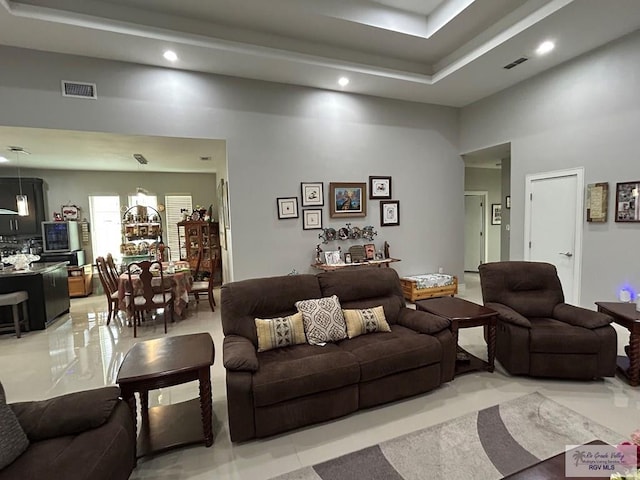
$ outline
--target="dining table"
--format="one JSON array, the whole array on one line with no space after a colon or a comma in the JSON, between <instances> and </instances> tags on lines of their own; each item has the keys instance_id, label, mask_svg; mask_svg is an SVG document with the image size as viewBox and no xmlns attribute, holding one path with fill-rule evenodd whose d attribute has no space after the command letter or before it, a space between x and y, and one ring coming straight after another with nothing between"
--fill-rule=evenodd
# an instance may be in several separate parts
<instances>
[{"instance_id":1,"label":"dining table","mask_svg":"<svg viewBox=\"0 0 640 480\"><path fill-rule=\"evenodd\" d=\"M162 262L163 271L162 274L165 288L170 288L174 299L174 313L181 317L188 305L189 299L189 294L193 281L193 277L188 262L176 262L172 265L168 262ZM118 307L120 311L126 311L128 316L130 312L129 305L129 296L127 295L131 290L129 283L129 276L126 271L125 273L120 274L118 284ZM142 295L142 282L139 275L132 273L131 278L133 285L133 291L134 295ZM152 279L152 287L160 287L160 274L158 270Z\"/></svg>"}]
</instances>

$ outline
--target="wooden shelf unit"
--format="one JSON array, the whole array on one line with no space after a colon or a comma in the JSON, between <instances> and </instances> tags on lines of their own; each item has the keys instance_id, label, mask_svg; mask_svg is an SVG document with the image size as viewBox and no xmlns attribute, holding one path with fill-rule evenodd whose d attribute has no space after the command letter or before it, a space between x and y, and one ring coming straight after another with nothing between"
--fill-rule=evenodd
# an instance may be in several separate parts
<instances>
[{"instance_id":1,"label":"wooden shelf unit","mask_svg":"<svg viewBox=\"0 0 640 480\"><path fill-rule=\"evenodd\" d=\"M211 272L214 266L216 272L220 272L221 258L221 254L219 242L219 222L195 221L184 221L178 223L180 260L187 261L192 269L197 269L198 259L202 252L202 259L200 267L200 271L206 271ZM216 264L212 265L212 259L215 259Z\"/></svg>"}]
</instances>

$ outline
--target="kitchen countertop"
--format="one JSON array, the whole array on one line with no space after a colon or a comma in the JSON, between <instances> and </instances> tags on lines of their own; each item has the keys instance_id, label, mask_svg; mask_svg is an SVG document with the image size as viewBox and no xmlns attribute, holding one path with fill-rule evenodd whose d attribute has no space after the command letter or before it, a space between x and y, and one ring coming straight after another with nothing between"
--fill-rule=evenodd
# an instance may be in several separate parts
<instances>
[{"instance_id":1,"label":"kitchen countertop","mask_svg":"<svg viewBox=\"0 0 640 480\"><path fill-rule=\"evenodd\" d=\"M0 270L0 278L5 277L19 277L35 275L41 275L48 272L52 271L62 266L66 266L69 262L53 262L49 263L32 263L29 270L14 270L13 267L6 267L2 270Z\"/></svg>"}]
</instances>

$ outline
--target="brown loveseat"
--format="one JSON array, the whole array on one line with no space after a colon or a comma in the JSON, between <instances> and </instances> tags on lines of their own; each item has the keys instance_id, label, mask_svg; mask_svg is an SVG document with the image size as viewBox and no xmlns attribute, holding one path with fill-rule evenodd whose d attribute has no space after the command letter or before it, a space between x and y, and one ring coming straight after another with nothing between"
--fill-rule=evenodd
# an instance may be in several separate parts
<instances>
[{"instance_id":1,"label":"brown loveseat","mask_svg":"<svg viewBox=\"0 0 640 480\"><path fill-rule=\"evenodd\" d=\"M0 480L62 479L67 480L123 480L128 479L135 465L135 436L133 420L129 406L119 398L119 387L105 387L70 394L46 400L8 404L29 441L28 448L0 472Z\"/></svg>"},{"instance_id":2,"label":"brown loveseat","mask_svg":"<svg viewBox=\"0 0 640 480\"><path fill-rule=\"evenodd\" d=\"M577 379L591 379L614 375L616 367L617 339L615 330L610 325L612 318L604 314L564 303L563 290L554 265L538 262L509 261L481 264L479 270L484 304L499 313L496 337L496 358L510 374Z\"/></svg>"},{"instance_id":3,"label":"brown loveseat","mask_svg":"<svg viewBox=\"0 0 640 480\"><path fill-rule=\"evenodd\" d=\"M230 435L232 442L267 436L346 415L359 409L381 404L428 391L453 378L455 359L455 347L447 320L427 313L406 308L397 272L390 268L359 268L332 272L245 280L222 286L222 324L225 337L223 353L226 378ZM390 333L370 333L323 346L304 344L285 347L258 353L255 319L282 317L296 312L295 301L332 296L336 294L343 309L369 308L382 305L391 329Z\"/></svg>"}]
</instances>

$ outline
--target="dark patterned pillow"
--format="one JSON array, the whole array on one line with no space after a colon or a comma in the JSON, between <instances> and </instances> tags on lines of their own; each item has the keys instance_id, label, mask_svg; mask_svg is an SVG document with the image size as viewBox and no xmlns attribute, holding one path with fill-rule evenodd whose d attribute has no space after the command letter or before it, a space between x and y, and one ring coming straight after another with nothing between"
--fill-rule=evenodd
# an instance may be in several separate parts
<instances>
[{"instance_id":1,"label":"dark patterned pillow","mask_svg":"<svg viewBox=\"0 0 640 480\"><path fill-rule=\"evenodd\" d=\"M29 441L11 408L7 405L4 390L0 382L0 471L10 464L24 452L29 447Z\"/></svg>"},{"instance_id":2,"label":"dark patterned pillow","mask_svg":"<svg viewBox=\"0 0 640 480\"><path fill-rule=\"evenodd\" d=\"M306 333L308 343L312 345L321 345L327 342L337 341L346 338L346 324L337 295L332 295L334 296L315 299L299 301L295 303L296 308L302 313L305 333Z\"/></svg>"},{"instance_id":3,"label":"dark patterned pillow","mask_svg":"<svg viewBox=\"0 0 640 480\"><path fill-rule=\"evenodd\" d=\"M347 333L349 338L353 338L363 334L378 332L390 332L391 330L386 320L383 306L358 310L343 310L347 328Z\"/></svg>"},{"instance_id":4,"label":"dark patterned pillow","mask_svg":"<svg viewBox=\"0 0 640 480\"><path fill-rule=\"evenodd\" d=\"M262 319L256 318L255 321L258 340L258 352L262 352L277 348L306 343L306 339L303 325L302 314L299 312L290 316L271 319Z\"/></svg>"}]
</instances>

